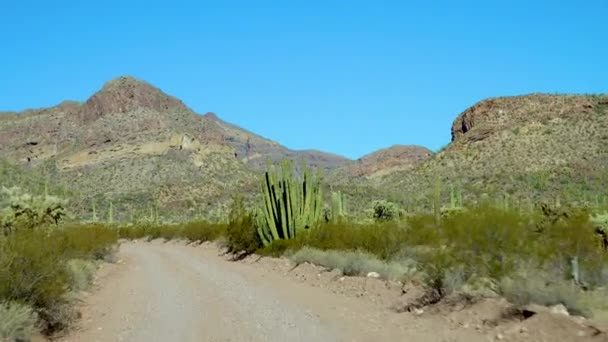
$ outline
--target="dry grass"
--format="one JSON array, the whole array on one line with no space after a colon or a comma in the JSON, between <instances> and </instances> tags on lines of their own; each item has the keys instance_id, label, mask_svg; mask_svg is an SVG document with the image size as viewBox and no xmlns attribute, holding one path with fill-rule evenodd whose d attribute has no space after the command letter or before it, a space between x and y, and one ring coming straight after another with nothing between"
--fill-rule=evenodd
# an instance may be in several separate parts
<instances>
[{"instance_id":1,"label":"dry grass","mask_svg":"<svg viewBox=\"0 0 608 342\"><path fill-rule=\"evenodd\" d=\"M405 281L410 280L417 276L417 270L414 260L386 261L380 260L378 257L370 253L362 251L337 251L333 250L325 251L308 247L304 247L288 257L298 265L306 262L332 269L340 270L344 275L353 276L365 276L371 272L377 272L382 279Z\"/></svg>"},{"instance_id":2,"label":"dry grass","mask_svg":"<svg viewBox=\"0 0 608 342\"><path fill-rule=\"evenodd\" d=\"M5 341L27 341L33 334L37 332L37 316L35 311L31 307L15 302L4 302L0 304L0 340Z\"/></svg>"}]
</instances>

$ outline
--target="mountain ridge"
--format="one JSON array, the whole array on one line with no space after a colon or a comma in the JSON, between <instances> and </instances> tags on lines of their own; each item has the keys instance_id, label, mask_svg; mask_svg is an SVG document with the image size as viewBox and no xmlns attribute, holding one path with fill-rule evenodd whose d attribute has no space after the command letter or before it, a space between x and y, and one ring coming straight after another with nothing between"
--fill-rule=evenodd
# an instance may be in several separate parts
<instances>
[{"instance_id":1,"label":"mountain ridge","mask_svg":"<svg viewBox=\"0 0 608 342\"><path fill-rule=\"evenodd\" d=\"M324 152L307 150L300 151L292 150L276 142L224 121L213 113L197 114L181 101L146 82L130 77L120 77L107 82L84 102L64 101L52 107L5 113L0 116L0 157L24 169L43 173L59 185L73 189L76 211L82 215L90 214L93 207L102 208L112 202L115 208L128 212L144 212L151 203L159 203L168 211L185 211L190 215L206 215L224 210L231 195L241 191L252 194L257 187L257 177L269 158L274 161L285 159L304 160L311 166L331 170L348 162L347 158Z\"/></svg>"},{"instance_id":2,"label":"mountain ridge","mask_svg":"<svg viewBox=\"0 0 608 342\"><path fill-rule=\"evenodd\" d=\"M76 212L84 218L92 214L92 208L107 209L111 203L122 219L134 219L149 212L150 205L162 207L166 216L181 215L192 217L218 218L225 211L232 195L236 193L255 194L260 174L268 159L275 162L282 159L305 160L309 165L323 169L330 189L344 191L350 204L359 208L369 205L370 200L385 198L404 205L429 206L429 194L438 182L460 189L468 201L491 193L516 199L535 201L562 195L577 198L608 194L608 104L608 95L568 95L534 94L486 99L478 102L458 115L451 126L452 142L436 153L424 147L413 145L393 145L353 160L334 154L313 150L292 150L278 143L223 120L214 113L197 114L180 100L145 82L129 77L120 77L106 83L84 102L64 101L52 107L18 112L3 112L0 116L0 158L53 180L57 186L71 191Z\"/></svg>"}]
</instances>

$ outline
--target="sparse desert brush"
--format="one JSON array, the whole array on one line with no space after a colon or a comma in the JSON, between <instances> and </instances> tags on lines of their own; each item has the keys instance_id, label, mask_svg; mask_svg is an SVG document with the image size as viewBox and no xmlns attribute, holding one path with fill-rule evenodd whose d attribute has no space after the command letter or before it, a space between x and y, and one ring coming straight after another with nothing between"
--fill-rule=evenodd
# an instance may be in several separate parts
<instances>
[{"instance_id":1,"label":"sparse desert brush","mask_svg":"<svg viewBox=\"0 0 608 342\"><path fill-rule=\"evenodd\" d=\"M586 316L592 316L593 311L591 303L585 300L586 294L572 282L562 280L558 282L547 282L547 279L529 274L525 277L504 278L499 283L499 290L501 295L514 304L524 305L532 303L548 306L561 304L565 306L571 314Z\"/></svg>"},{"instance_id":2,"label":"sparse desert brush","mask_svg":"<svg viewBox=\"0 0 608 342\"><path fill-rule=\"evenodd\" d=\"M412 260L388 261L381 260L376 256L368 252L360 251L338 251L332 250L324 251L317 249L308 247L304 247L291 255L290 258L298 265L306 262L332 269L340 270L344 275L355 276L364 276L371 272L375 272L379 274L381 278L391 280L409 280L416 276L417 272L415 264Z\"/></svg>"},{"instance_id":3,"label":"sparse desert brush","mask_svg":"<svg viewBox=\"0 0 608 342\"><path fill-rule=\"evenodd\" d=\"M95 263L89 260L77 259L72 259L67 261L66 266L70 281L69 285L71 290L75 292L79 292L84 290L92 283L97 267Z\"/></svg>"},{"instance_id":4,"label":"sparse desert brush","mask_svg":"<svg viewBox=\"0 0 608 342\"><path fill-rule=\"evenodd\" d=\"M17 302L0 302L0 340L5 341L25 341L29 340L31 336L37 332L37 314L31 307Z\"/></svg>"}]
</instances>

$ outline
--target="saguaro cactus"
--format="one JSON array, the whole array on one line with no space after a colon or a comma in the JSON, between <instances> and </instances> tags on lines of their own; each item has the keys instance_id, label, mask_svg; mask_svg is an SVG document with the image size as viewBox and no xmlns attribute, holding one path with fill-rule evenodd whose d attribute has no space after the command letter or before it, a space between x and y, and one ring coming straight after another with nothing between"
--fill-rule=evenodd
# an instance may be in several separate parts
<instances>
[{"instance_id":1,"label":"saguaro cactus","mask_svg":"<svg viewBox=\"0 0 608 342\"><path fill-rule=\"evenodd\" d=\"M313 227L320 219L323 206L320 171L315 175L304 163L299 176L295 174L291 162L284 160L280 167L268 165L262 184L262 193L263 201L258 219L258 232L264 245L268 245L272 241L278 239L290 239L296 236L299 231Z\"/></svg>"}]
</instances>

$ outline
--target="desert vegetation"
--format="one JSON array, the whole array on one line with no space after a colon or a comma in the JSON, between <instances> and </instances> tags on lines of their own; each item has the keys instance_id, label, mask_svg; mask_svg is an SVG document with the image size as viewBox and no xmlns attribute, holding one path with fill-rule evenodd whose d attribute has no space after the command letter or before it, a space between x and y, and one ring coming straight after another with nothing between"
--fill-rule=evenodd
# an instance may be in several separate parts
<instances>
[{"instance_id":1,"label":"desert vegetation","mask_svg":"<svg viewBox=\"0 0 608 342\"><path fill-rule=\"evenodd\" d=\"M252 254L290 258L296 265L310 263L351 276L371 276L425 287L425 295L418 303L394 309L405 311L453 297L503 297L516 304L564 305L572 314L608 319L607 266L608 231L607 152L608 105L606 96L535 95L484 100L458 116L452 129L452 142L436 154L421 147L393 147L355 161L318 152L298 153L233 126L212 115L200 116L150 85L128 77L109 84L93 97L99 106L90 107L90 103L57 106L47 110L0 116L0 132L6 139L0 150L0 338L25 339L35 333L53 334L64 330L76 316L73 308L79 292L88 287L99 263L111 259L120 240L176 239L192 242L217 241L235 261ZM55 130L47 130L50 115L65 123ZM24 138L22 131L45 132L40 139ZM93 121L81 122L75 119L74 108ZM147 96L139 98L125 96L132 88ZM302 164L291 162L298 156L309 156ZM171 104L171 110L156 106L157 102ZM62 137L73 135L75 140L65 143ZM264 170L263 157L270 159Z\"/></svg>"},{"instance_id":2,"label":"desert vegetation","mask_svg":"<svg viewBox=\"0 0 608 342\"><path fill-rule=\"evenodd\" d=\"M325 193L322 174L304 165L296 169L288 160L278 165L269 165L260 181L257 197L248 201L240 194L236 194L222 220L169 223L164 221L153 204L146 220L115 220L111 204L99 218L85 222L74 220L66 209L68 202L60 197L49 195L47 190L38 195L30 195L17 188L3 188L1 193L0 240L0 335L4 338L24 338L37 331L52 334L65 328L74 318L73 303L78 294L92 282L97 263L110 259L119 239L179 239L193 242L218 241L235 260L254 253L267 256L290 258L295 264L310 263L338 271L347 276L369 276L424 285L427 294L417 305L430 305L450 296L482 297L487 296L502 296L517 304L537 303L543 305L563 304L571 313L585 316L604 315L608 302L603 287L607 280L607 215L598 208L569 207L564 203L517 205L504 196L467 203L460 188L435 182L427 209L410 210L385 199L372 200L364 212L350 215L346 207L347 197L340 191ZM402 311L411 310L409 306L394 309Z\"/></svg>"},{"instance_id":3,"label":"desert vegetation","mask_svg":"<svg viewBox=\"0 0 608 342\"><path fill-rule=\"evenodd\" d=\"M0 214L0 293L0 338L12 340L20 339L25 340L38 331L48 334L54 333L63 329L77 317L72 308L79 292L86 288L91 282L98 263L110 258L118 240L117 232L99 224L79 224L62 221L66 214L64 206L66 202L58 197L47 195L29 195L16 188L3 188L0 196L2 207Z\"/></svg>"},{"instance_id":4,"label":"desert vegetation","mask_svg":"<svg viewBox=\"0 0 608 342\"><path fill-rule=\"evenodd\" d=\"M343 195L335 192L328 196L321 196L320 176L312 177L313 173L305 168L298 175L287 161L279 166L270 166L261 182L258 203L247 209L241 196L235 198L226 225L219 225L202 222L177 225L152 225L120 228L121 237L180 239L199 241L218 239L237 258L252 253L277 257L286 256L298 264L307 262L338 270L347 275L367 276L371 272L384 279L423 284L435 302L449 295L483 296L503 296L518 304L536 303L544 305L564 304L572 313L588 316L602 313L608 303L605 299L603 286L607 281L605 215L584 207L569 207L561 203L528 205L517 205L504 196L468 204L463 202L462 194L457 187L436 183L428 210L409 211L392 202L381 200L371 201L363 219L345 215Z\"/></svg>"}]
</instances>

